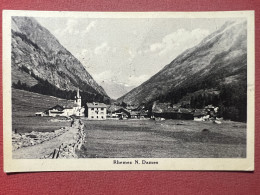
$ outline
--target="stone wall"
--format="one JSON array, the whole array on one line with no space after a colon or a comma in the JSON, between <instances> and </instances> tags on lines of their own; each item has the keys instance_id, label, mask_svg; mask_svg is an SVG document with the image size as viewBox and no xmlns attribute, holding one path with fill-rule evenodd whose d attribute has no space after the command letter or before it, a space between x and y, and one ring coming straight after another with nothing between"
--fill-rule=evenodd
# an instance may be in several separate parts
<instances>
[{"instance_id":1,"label":"stone wall","mask_svg":"<svg viewBox=\"0 0 260 195\"><path fill-rule=\"evenodd\" d=\"M76 130L78 131L77 133L73 140L67 141L66 141L59 146L59 147L54 149L53 152L48 155L44 156L43 158L51 159L64 158L78 158L78 157L76 153L77 148L79 150L84 142L85 140L86 133L84 131L84 124L81 120L75 119L74 120L72 123L72 128L78 129Z\"/></svg>"},{"instance_id":2,"label":"stone wall","mask_svg":"<svg viewBox=\"0 0 260 195\"><path fill-rule=\"evenodd\" d=\"M52 132L41 132L35 131L24 133L20 133L12 132L12 150L14 151L20 148L37 145L49 140L50 140L58 136L59 136L69 130L67 129L69 128L64 127L63 128L56 130Z\"/></svg>"}]
</instances>

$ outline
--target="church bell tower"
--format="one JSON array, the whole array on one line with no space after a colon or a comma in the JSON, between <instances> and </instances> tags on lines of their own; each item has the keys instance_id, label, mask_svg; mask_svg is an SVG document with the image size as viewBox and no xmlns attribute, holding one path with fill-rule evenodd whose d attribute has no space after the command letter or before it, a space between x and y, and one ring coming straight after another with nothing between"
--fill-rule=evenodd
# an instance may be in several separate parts
<instances>
[{"instance_id":1,"label":"church bell tower","mask_svg":"<svg viewBox=\"0 0 260 195\"><path fill-rule=\"evenodd\" d=\"M75 105L76 103L78 107L81 107L81 97L79 93L79 87L77 91L77 96L75 98Z\"/></svg>"}]
</instances>

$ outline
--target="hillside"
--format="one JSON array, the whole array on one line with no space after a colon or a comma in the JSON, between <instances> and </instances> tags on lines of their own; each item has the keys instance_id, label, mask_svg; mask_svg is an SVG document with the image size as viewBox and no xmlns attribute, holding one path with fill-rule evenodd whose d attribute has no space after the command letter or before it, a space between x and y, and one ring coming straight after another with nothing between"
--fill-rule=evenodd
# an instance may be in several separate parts
<instances>
[{"instance_id":1,"label":"hillside","mask_svg":"<svg viewBox=\"0 0 260 195\"><path fill-rule=\"evenodd\" d=\"M93 97L97 95L108 98L106 93L103 88L96 83L96 82L83 66L80 61L73 56L69 51L65 49L53 35L45 28L38 23L34 18L24 17L12 17L12 82L17 83L20 79L20 82L30 87L35 86L33 90L44 88L44 81L47 81L51 86L63 91L68 90L75 91L78 87L82 91L91 95L91 93Z\"/></svg>"},{"instance_id":2,"label":"hillside","mask_svg":"<svg viewBox=\"0 0 260 195\"><path fill-rule=\"evenodd\" d=\"M193 93L200 90L213 89L219 89L224 86L235 84L246 84L247 66L247 34L246 21L242 21L238 22L226 22L220 29L208 36L196 46L187 50L174 59L171 63L167 65L160 71L145 82L125 95L119 98L118 101L136 105L145 104L151 104L152 101L158 100L172 102L176 103L188 93Z\"/></svg>"},{"instance_id":3,"label":"hillside","mask_svg":"<svg viewBox=\"0 0 260 195\"><path fill-rule=\"evenodd\" d=\"M12 115L15 116L14 118L22 116L35 116L35 112L41 112L46 110L58 104L61 105L65 105L69 104L73 100L68 100L51 96L30 92L23 90L16 89L12 89Z\"/></svg>"}]
</instances>

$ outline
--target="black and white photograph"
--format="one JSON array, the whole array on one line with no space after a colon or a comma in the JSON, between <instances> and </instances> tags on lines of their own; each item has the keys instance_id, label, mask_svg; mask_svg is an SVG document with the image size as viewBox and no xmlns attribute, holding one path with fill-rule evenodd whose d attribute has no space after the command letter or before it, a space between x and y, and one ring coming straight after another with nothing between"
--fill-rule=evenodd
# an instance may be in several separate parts
<instances>
[{"instance_id":1,"label":"black and white photograph","mask_svg":"<svg viewBox=\"0 0 260 195\"><path fill-rule=\"evenodd\" d=\"M10 172L15 171L84 170L254 170L254 11L229 12L181 13L175 12L124 13L72 12L4 11L3 36L4 118L5 170Z\"/></svg>"}]
</instances>

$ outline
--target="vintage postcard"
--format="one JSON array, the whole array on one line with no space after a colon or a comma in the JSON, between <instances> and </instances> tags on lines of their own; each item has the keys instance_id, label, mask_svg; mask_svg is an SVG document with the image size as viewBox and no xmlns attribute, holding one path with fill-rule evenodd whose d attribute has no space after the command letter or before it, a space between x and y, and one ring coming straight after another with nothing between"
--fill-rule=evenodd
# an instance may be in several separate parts
<instances>
[{"instance_id":1,"label":"vintage postcard","mask_svg":"<svg viewBox=\"0 0 260 195\"><path fill-rule=\"evenodd\" d=\"M4 172L106 170L225 170L254 171L254 107L255 74L254 11L218 12L60 12L3 10L3 82Z\"/></svg>"}]
</instances>

